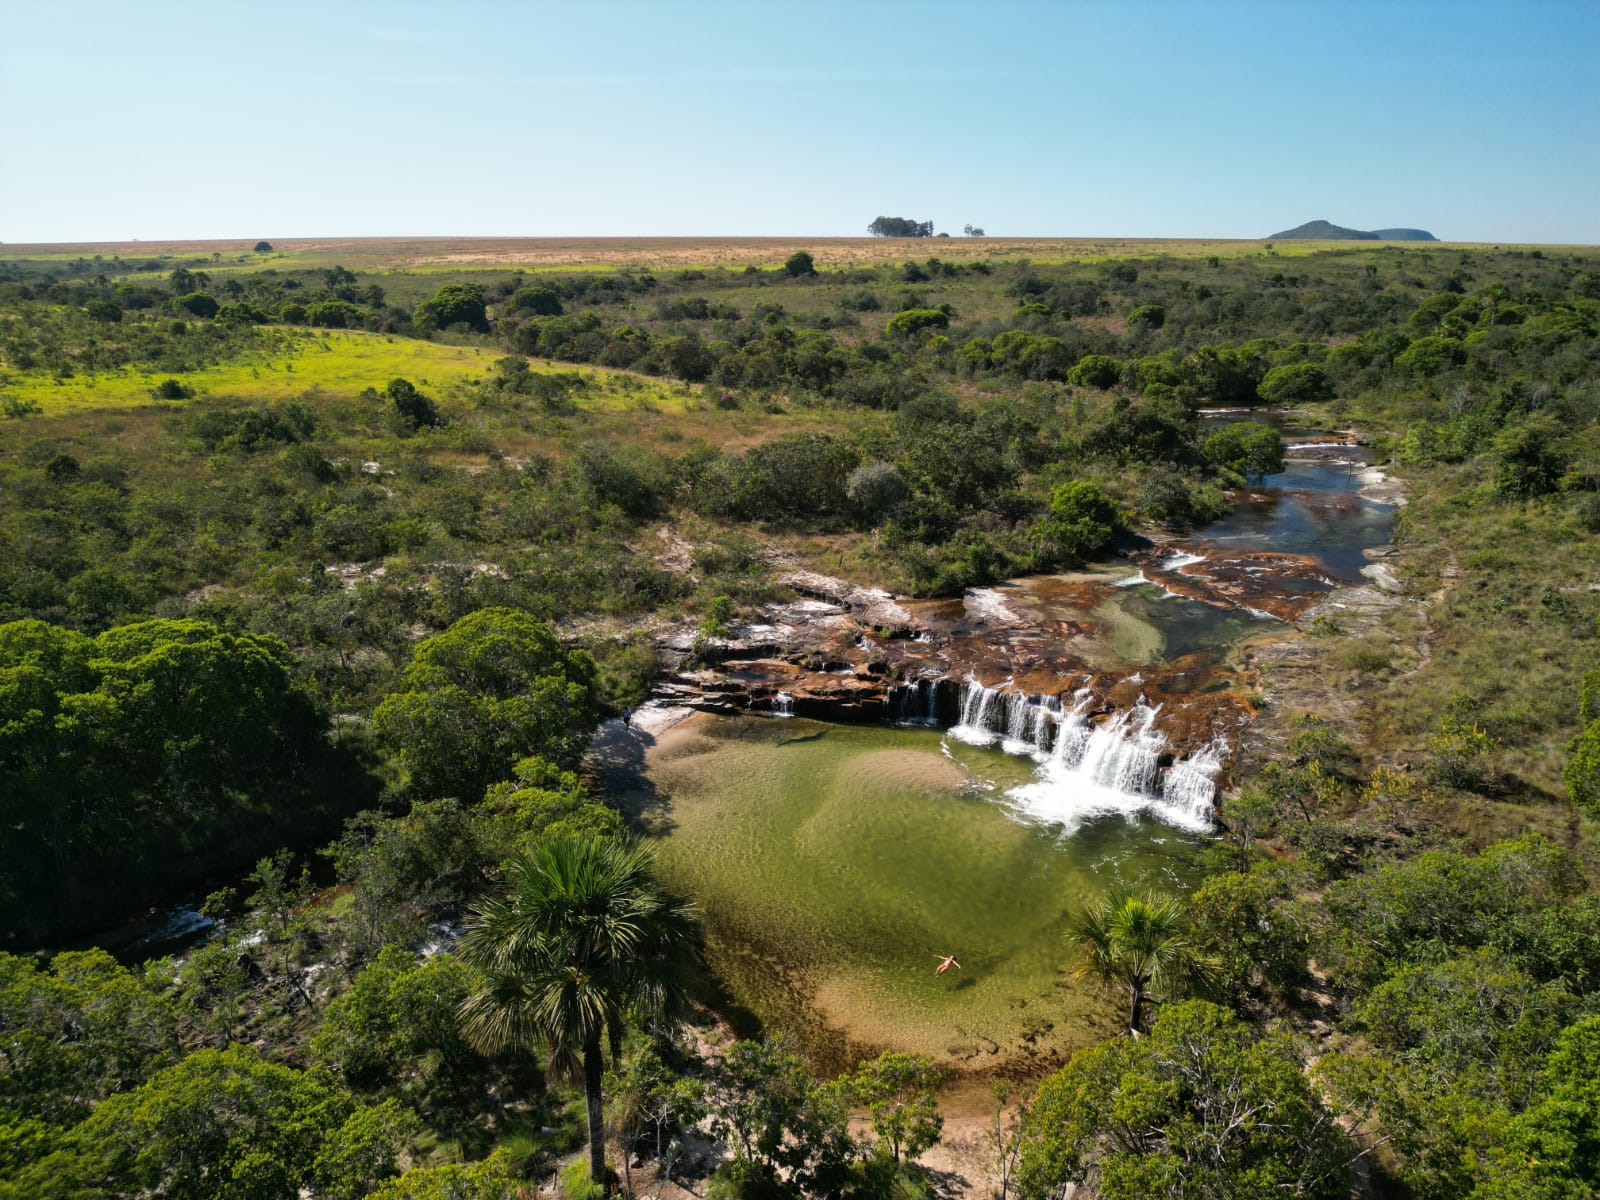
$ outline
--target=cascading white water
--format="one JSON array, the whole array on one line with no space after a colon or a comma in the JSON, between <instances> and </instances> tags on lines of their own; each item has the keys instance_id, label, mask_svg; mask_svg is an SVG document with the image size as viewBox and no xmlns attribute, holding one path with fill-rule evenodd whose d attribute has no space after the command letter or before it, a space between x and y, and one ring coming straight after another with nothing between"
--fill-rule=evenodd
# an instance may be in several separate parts
<instances>
[{"instance_id":1,"label":"cascading white water","mask_svg":"<svg viewBox=\"0 0 1600 1200\"><path fill-rule=\"evenodd\" d=\"M778 717L794 717L793 699L791 694L780 690L772 697L770 710L772 715Z\"/></svg>"},{"instance_id":2,"label":"cascading white water","mask_svg":"<svg viewBox=\"0 0 1600 1200\"><path fill-rule=\"evenodd\" d=\"M991 712L995 699L1003 694L1001 688L989 689L973 680L968 682L964 690L960 722L950 731L960 739L975 744L987 745L993 742L997 731L990 727Z\"/></svg>"},{"instance_id":3,"label":"cascading white water","mask_svg":"<svg viewBox=\"0 0 1600 1200\"><path fill-rule=\"evenodd\" d=\"M1160 758L1169 745L1156 724L1160 708L1143 702L1096 725L1086 717L1094 696L1088 686L1075 693L1071 707L1063 708L1057 698L989 688L970 678L963 688L960 722L946 731L955 740L975 745L999 744L1006 752L1033 757L1040 765L1037 781L1010 790L1008 800L1024 815L1073 830L1087 817L1115 811L1130 816L1143 811L1178 827L1200 831L1209 830L1216 777L1226 754L1226 746L1214 745L1161 771Z\"/></svg>"},{"instance_id":4,"label":"cascading white water","mask_svg":"<svg viewBox=\"0 0 1600 1200\"><path fill-rule=\"evenodd\" d=\"M1020 693L1007 693L1004 697L1005 729L1001 747L1008 753L1019 754L1034 754L1040 747L1041 742L1038 715L1044 711L1044 698Z\"/></svg>"},{"instance_id":5,"label":"cascading white water","mask_svg":"<svg viewBox=\"0 0 1600 1200\"><path fill-rule=\"evenodd\" d=\"M1187 813L1192 821L1209 827L1216 790L1215 778L1222 768L1228 753L1228 746L1220 740L1185 759L1177 761L1168 769L1163 788L1163 802Z\"/></svg>"},{"instance_id":6,"label":"cascading white water","mask_svg":"<svg viewBox=\"0 0 1600 1200\"><path fill-rule=\"evenodd\" d=\"M1054 697L1043 697L1043 703L1035 705L1029 710L1032 715L1032 723L1030 733L1032 743L1041 753L1051 742L1053 733L1060 716L1060 701Z\"/></svg>"}]
</instances>

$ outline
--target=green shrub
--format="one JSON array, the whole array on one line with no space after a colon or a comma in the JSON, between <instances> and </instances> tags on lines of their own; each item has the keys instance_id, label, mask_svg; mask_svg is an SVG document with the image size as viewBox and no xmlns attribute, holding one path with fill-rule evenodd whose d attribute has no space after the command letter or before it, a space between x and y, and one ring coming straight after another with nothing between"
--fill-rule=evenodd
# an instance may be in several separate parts
<instances>
[{"instance_id":1,"label":"green shrub","mask_svg":"<svg viewBox=\"0 0 1600 1200\"><path fill-rule=\"evenodd\" d=\"M1248 873L1228 872L1209 876L1189 899L1198 948L1209 957L1214 967L1213 983L1219 994L1240 1011L1269 997L1288 997L1307 980L1308 933L1289 899L1292 891L1281 866L1263 863Z\"/></svg>"},{"instance_id":2,"label":"green shrub","mask_svg":"<svg viewBox=\"0 0 1600 1200\"><path fill-rule=\"evenodd\" d=\"M886 327L886 333L892 337L907 338L926 329L943 329L949 326L949 316L944 310L928 308L912 308L896 313L889 321Z\"/></svg>"},{"instance_id":3,"label":"green shrub","mask_svg":"<svg viewBox=\"0 0 1600 1200\"><path fill-rule=\"evenodd\" d=\"M733 602L728 595L720 595L713 598L708 604L698 631L701 636L707 638L727 638L731 633L729 623L733 617Z\"/></svg>"},{"instance_id":4,"label":"green shrub","mask_svg":"<svg viewBox=\"0 0 1600 1200\"><path fill-rule=\"evenodd\" d=\"M1556 446L1558 431L1548 419L1533 419L1502 431L1493 441L1491 454L1494 464L1494 480L1496 491L1509 499L1528 499L1548 494L1556 490L1565 467L1565 461Z\"/></svg>"},{"instance_id":5,"label":"green shrub","mask_svg":"<svg viewBox=\"0 0 1600 1200\"><path fill-rule=\"evenodd\" d=\"M1350 1148L1305 1075L1302 1059L1287 1034L1266 1034L1208 1003L1190 1001L1162 1008L1152 1031L1144 1039L1114 1038L1075 1054L1065 1067L1043 1081L1023 1127L1018 1168L1018 1194L1025 1200L1061 1196L1069 1184L1092 1184L1101 1200L1143 1200L1157 1196L1232 1197L1298 1196L1310 1200L1335 1200L1346 1195Z\"/></svg>"},{"instance_id":6,"label":"green shrub","mask_svg":"<svg viewBox=\"0 0 1600 1200\"><path fill-rule=\"evenodd\" d=\"M512 296L511 307L517 311L529 313L536 316L561 316L564 310L559 296L552 288L545 286L537 286L518 289Z\"/></svg>"},{"instance_id":7,"label":"green shrub","mask_svg":"<svg viewBox=\"0 0 1600 1200\"><path fill-rule=\"evenodd\" d=\"M249 303L231 302L221 306L216 315L219 320L245 324L264 324L269 320L268 315Z\"/></svg>"},{"instance_id":8,"label":"green shrub","mask_svg":"<svg viewBox=\"0 0 1600 1200\"><path fill-rule=\"evenodd\" d=\"M1217 465L1245 476L1265 476L1284 470L1285 454L1280 436L1274 427L1258 422L1233 422L1210 435L1204 443L1205 454Z\"/></svg>"},{"instance_id":9,"label":"green shrub","mask_svg":"<svg viewBox=\"0 0 1600 1200\"><path fill-rule=\"evenodd\" d=\"M1128 314L1127 321L1130 329L1141 330L1156 330L1164 327L1166 316L1165 308L1158 304L1144 304L1135 308Z\"/></svg>"},{"instance_id":10,"label":"green shrub","mask_svg":"<svg viewBox=\"0 0 1600 1200\"><path fill-rule=\"evenodd\" d=\"M151 393L154 398L160 400L179 400L191 398L194 394L194 390L177 379L167 378L154 388Z\"/></svg>"},{"instance_id":11,"label":"green shrub","mask_svg":"<svg viewBox=\"0 0 1600 1200\"><path fill-rule=\"evenodd\" d=\"M313 303L306 307L304 320L310 325L326 328L358 328L364 312L359 306L344 301L334 300Z\"/></svg>"},{"instance_id":12,"label":"green shrub","mask_svg":"<svg viewBox=\"0 0 1600 1200\"><path fill-rule=\"evenodd\" d=\"M1591 669L1585 673L1580 688L1580 698L1579 713L1581 722L1586 726L1600 719L1600 669Z\"/></svg>"},{"instance_id":13,"label":"green shrub","mask_svg":"<svg viewBox=\"0 0 1600 1200\"><path fill-rule=\"evenodd\" d=\"M1092 387L1103 390L1114 386L1121 377L1122 365L1120 361L1110 356L1098 354L1084 355L1067 374L1067 381L1075 385Z\"/></svg>"},{"instance_id":14,"label":"green shrub","mask_svg":"<svg viewBox=\"0 0 1600 1200\"><path fill-rule=\"evenodd\" d=\"M604 1200L606 1189L603 1184L592 1180L588 1160L581 1157L563 1169L560 1176L561 1191L566 1200Z\"/></svg>"},{"instance_id":15,"label":"green shrub","mask_svg":"<svg viewBox=\"0 0 1600 1200\"><path fill-rule=\"evenodd\" d=\"M1141 480L1135 503L1140 514L1147 519L1167 527L1183 527L1214 519L1227 509L1227 503L1216 488L1209 485L1195 487L1178 472L1157 469L1152 471Z\"/></svg>"},{"instance_id":16,"label":"green shrub","mask_svg":"<svg viewBox=\"0 0 1600 1200\"><path fill-rule=\"evenodd\" d=\"M1437 336L1426 336L1417 339L1395 356L1394 363L1397 368L1406 373L1423 376L1435 374L1445 366L1459 363L1464 356L1464 348L1459 341Z\"/></svg>"},{"instance_id":17,"label":"green shrub","mask_svg":"<svg viewBox=\"0 0 1600 1200\"><path fill-rule=\"evenodd\" d=\"M1071 352L1059 337L1016 330L1010 330L997 335L990 345L989 359L992 366L1000 369L1011 370L1027 378L1037 380L1060 380L1068 375Z\"/></svg>"},{"instance_id":18,"label":"green shrub","mask_svg":"<svg viewBox=\"0 0 1600 1200\"><path fill-rule=\"evenodd\" d=\"M1049 512L1039 525L1039 533L1064 556L1071 559L1086 559L1104 550L1122 523L1116 504L1097 483L1084 480L1074 480L1056 488L1052 494Z\"/></svg>"},{"instance_id":19,"label":"green shrub","mask_svg":"<svg viewBox=\"0 0 1600 1200\"><path fill-rule=\"evenodd\" d=\"M1446 786L1463 790L1482 790L1485 777L1485 759L1498 747L1498 742L1475 722L1466 720L1454 713L1448 712L1440 719L1437 733L1429 739L1428 748L1435 755L1433 770L1436 779Z\"/></svg>"},{"instance_id":20,"label":"green shrub","mask_svg":"<svg viewBox=\"0 0 1600 1200\"><path fill-rule=\"evenodd\" d=\"M894 512L910 496L910 487L897 467L888 462L872 462L859 467L850 473L846 481L846 496L854 510L863 521L873 524Z\"/></svg>"},{"instance_id":21,"label":"green shrub","mask_svg":"<svg viewBox=\"0 0 1600 1200\"><path fill-rule=\"evenodd\" d=\"M801 1200L802 1194L799 1189L787 1184L770 1171L758 1164L745 1159L733 1158L722 1163L709 1179L704 1200Z\"/></svg>"},{"instance_id":22,"label":"green shrub","mask_svg":"<svg viewBox=\"0 0 1600 1200\"><path fill-rule=\"evenodd\" d=\"M174 302L176 306L196 316L204 318L210 318L216 315L220 306L216 299L202 292L193 292L178 297Z\"/></svg>"},{"instance_id":23,"label":"green shrub","mask_svg":"<svg viewBox=\"0 0 1600 1200\"><path fill-rule=\"evenodd\" d=\"M433 400L418 390L408 381L402 378L395 378L386 385L385 394L391 402L395 413L405 431L415 431L421 428L442 427L446 422Z\"/></svg>"},{"instance_id":24,"label":"green shrub","mask_svg":"<svg viewBox=\"0 0 1600 1200\"><path fill-rule=\"evenodd\" d=\"M1302 362L1271 368L1258 387L1258 394L1264 399L1274 403L1301 403L1321 401L1331 397L1332 391L1322 367L1314 363Z\"/></svg>"},{"instance_id":25,"label":"green shrub","mask_svg":"<svg viewBox=\"0 0 1600 1200\"><path fill-rule=\"evenodd\" d=\"M484 291L478 284L447 284L440 287L431 298L416 309L413 318L418 328L423 330L446 329L459 324L478 331L488 331Z\"/></svg>"},{"instance_id":26,"label":"green shrub","mask_svg":"<svg viewBox=\"0 0 1600 1200\"><path fill-rule=\"evenodd\" d=\"M1590 723L1584 731L1573 740L1569 747L1571 757L1562 772L1572 802L1591 816L1600 816L1600 721Z\"/></svg>"}]
</instances>

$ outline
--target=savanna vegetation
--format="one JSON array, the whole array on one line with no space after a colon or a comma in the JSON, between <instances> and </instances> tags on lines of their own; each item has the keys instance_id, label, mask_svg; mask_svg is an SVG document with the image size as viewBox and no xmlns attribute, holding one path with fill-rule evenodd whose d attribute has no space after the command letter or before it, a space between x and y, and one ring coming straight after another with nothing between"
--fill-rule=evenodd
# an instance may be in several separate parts
<instances>
[{"instance_id":1,"label":"savanna vegetation","mask_svg":"<svg viewBox=\"0 0 1600 1200\"><path fill-rule=\"evenodd\" d=\"M0 914L0 1090L0 1197L515 1197L569 1158L560 1185L573 1198L712 1167L696 1145L721 1147L707 1195L924 1195L918 1158L938 1142L940 1065L890 1048L839 1080L817 1080L784 1040L751 1038L706 1051L681 1031L716 996L696 955L693 913L661 889L620 815L586 786L580 760L598 721L647 694L657 631L721 627L784 591L780 561L925 596L1083 562L1151 530L1203 523L1283 459L1276 435L1248 421L1208 431L1201 408L1291 405L1330 427L1359 427L1408 486L1395 561L1407 599L1365 625L1324 614L1305 631L1321 688L1365 703L1341 716L1275 707L1270 675L1257 699L1286 733L1281 750L1240 764L1202 884L1189 896L1113 893L1062 930L1062 968L1115 997L1128 1034L1081 1052L1050 1077L1009 1084L990 1148L994 1185L1003 1197L1333 1195L1581 1197L1600 1189L1600 894L1594 823L1600 800L1600 257L1589 251L1376 246L1020 261L967 238L959 255L834 262L820 245L745 266L369 269L302 260L264 243L233 256L21 257L0 264ZM179 956L123 965L98 948L30 957L185 889L208 892L214 935Z\"/></svg>"}]
</instances>

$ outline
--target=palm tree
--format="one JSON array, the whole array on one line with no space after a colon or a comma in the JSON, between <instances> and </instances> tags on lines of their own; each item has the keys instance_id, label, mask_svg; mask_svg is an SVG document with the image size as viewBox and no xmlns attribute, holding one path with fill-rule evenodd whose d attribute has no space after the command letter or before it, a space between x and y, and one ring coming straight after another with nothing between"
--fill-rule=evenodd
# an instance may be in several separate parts
<instances>
[{"instance_id":1,"label":"palm tree","mask_svg":"<svg viewBox=\"0 0 1600 1200\"><path fill-rule=\"evenodd\" d=\"M1140 1035L1142 1011L1152 989L1170 990L1185 984L1200 984L1210 976L1209 961L1199 954L1187 936L1184 904L1178 899L1151 891L1139 894L1117 888L1089 904L1069 921L1070 934L1081 956L1070 972L1074 978L1089 978L1125 991L1128 998L1128 1031L1136 1036Z\"/></svg>"},{"instance_id":2,"label":"palm tree","mask_svg":"<svg viewBox=\"0 0 1600 1200\"><path fill-rule=\"evenodd\" d=\"M465 1036L481 1052L546 1045L553 1071L580 1069L585 1089L592 1180L606 1184L602 1098L602 1037L609 1037L615 1058L625 1017L630 1014L675 1020L685 1001L686 968L695 960L696 926L689 906L662 894L646 849L601 839L567 839L536 846L510 866L504 893L477 905L466 924L461 956L483 973L483 983L463 1001L460 1012Z\"/></svg>"}]
</instances>

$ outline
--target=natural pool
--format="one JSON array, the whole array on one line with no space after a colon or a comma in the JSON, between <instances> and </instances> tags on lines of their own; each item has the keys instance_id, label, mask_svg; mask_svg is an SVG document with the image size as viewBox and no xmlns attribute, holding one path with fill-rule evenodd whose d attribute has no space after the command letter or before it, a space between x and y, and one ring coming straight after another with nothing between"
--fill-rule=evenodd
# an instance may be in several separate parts
<instances>
[{"instance_id":1,"label":"natural pool","mask_svg":"<svg viewBox=\"0 0 1600 1200\"><path fill-rule=\"evenodd\" d=\"M792 1032L821 1069L843 1069L862 1053L887 1046L927 1053L961 1067L986 1068L1040 1063L1116 1030L1116 1007L1063 978L1071 957L1063 932L1067 911L1118 880L1181 891L1192 881L1196 834L1110 811L1086 817L1069 837L1060 826L1033 818L1005 793L1035 783L1035 762L923 728L832 725L808 721L701 716L662 733L649 753L648 787L618 797L657 835L658 863L669 886L696 899L707 925L712 965L732 995L769 1029ZM941 955L955 954L962 969L935 974Z\"/></svg>"}]
</instances>

